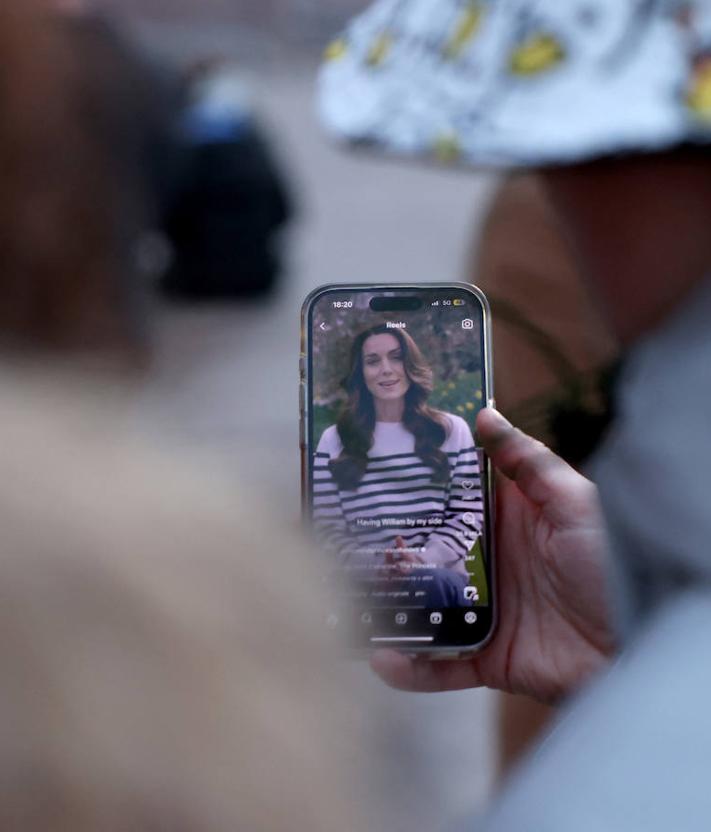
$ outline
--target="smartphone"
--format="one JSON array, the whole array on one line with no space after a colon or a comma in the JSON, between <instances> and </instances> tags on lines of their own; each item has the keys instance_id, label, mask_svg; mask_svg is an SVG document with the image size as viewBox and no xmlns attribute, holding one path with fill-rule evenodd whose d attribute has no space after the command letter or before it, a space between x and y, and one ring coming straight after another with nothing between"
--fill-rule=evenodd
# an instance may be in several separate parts
<instances>
[{"instance_id":1,"label":"smartphone","mask_svg":"<svg viewBox=\"0 0 711 832\"><path fill-rule=\"evenodd\" d=\"M482 648L492 636L496 621L492 482L488 460L476 443L475 420L481 407L493 404L490 310L484 294L472 285L435 283L414 285L327 285L312 292L303 303L300 387L303 516L325 556L326 596L335 600L324 613L324 625L339 632L354 651L385 647L436 657L464 657Z\"/></svg>"}]
</instances>

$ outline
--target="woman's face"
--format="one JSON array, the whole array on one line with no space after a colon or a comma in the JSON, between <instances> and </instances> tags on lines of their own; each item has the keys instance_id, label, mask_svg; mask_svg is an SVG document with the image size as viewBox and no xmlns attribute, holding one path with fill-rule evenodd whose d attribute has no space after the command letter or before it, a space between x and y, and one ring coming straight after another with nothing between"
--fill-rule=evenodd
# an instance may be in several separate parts
<instances>
[{"instance_id":1,"label":"woman's face","mask_svg":"<svg viewBox=\"0 0 711 832\"><path fill-rule=\"evenodd\" d=\"M397 338L393 335L386 333L370 335L363 343L363 373L366 386L374 398L389 401L396 400L404 397L410 386L410 381L405 370L403 351Z\"/></svg>"}]
</instances>

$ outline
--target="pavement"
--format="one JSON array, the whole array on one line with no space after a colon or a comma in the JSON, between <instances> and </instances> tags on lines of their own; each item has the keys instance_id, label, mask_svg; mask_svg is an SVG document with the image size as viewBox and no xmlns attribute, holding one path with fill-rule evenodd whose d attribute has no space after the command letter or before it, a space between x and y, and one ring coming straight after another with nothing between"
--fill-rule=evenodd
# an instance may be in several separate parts
<instances>
[{"instance_id":1,"label":"pavement","mask_svg":"<svg viewBox=\"0 0 711 832\"><path fill-rule=\"evenodd\" d=\"M295 185L300 215L284 241L288 266L280 292L268 303L233 306L166 308L159 311L155 369L140 404L162 431L191 452L209 456L231 477L248 476L253 490L262 491L288 522L298 523L299 499L298 412L297 395L300 305L313 287L330 282L462 280L471 248L496 182L488 175L449 171L343 152L323 137L313 114L313 66L306 60L291 65L284 61L252 78L257 102ZM447 829L466 813L481 810L492 785L494 696L484 691L419 696L385 689L364 664L352 665L354 694L369 698L372 715L373 787L386 797L393 811L388 823L391 832Z\"/></svg>"}]
</instances>

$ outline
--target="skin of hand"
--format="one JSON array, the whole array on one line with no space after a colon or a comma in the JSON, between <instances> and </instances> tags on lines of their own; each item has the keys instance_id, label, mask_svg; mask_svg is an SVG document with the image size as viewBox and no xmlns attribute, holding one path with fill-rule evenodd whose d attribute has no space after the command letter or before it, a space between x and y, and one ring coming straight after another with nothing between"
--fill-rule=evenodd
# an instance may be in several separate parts
<instances>
[{"instance_id":1,"label":"skin of hand","mask_svg":"<svg viewBox=\"0 0 711 832\"><path fill-rule=\"evenodd\" d=\"M391 568L391 572L395 574L404 576L410 573L412 564L423 563L422 559L413 553L406 551L406 544L404 540L401 536L397 536L395 542L395 549L386 551L385 556L386 564Z\"/></svg>"},{"instance_id":2,"label":"skin of hand","mask_svg":"<svg viewBox=\"0 0 711 832\"><path fill-rule=\"evenodd\" d=\"M481 412L477 422L478 435L497 473L496 545L498 569L499 627L491 643L472 659L440 661L410 657L391 650L376 651L370 663L375 671L389 686L410 691L444 691L484 686L529 696L553 704L579 687L605 664L616 649L606 593L607 538L595 486L542 444L511 426L497 411L487 408Z\"/></svg>"}]
</instances>

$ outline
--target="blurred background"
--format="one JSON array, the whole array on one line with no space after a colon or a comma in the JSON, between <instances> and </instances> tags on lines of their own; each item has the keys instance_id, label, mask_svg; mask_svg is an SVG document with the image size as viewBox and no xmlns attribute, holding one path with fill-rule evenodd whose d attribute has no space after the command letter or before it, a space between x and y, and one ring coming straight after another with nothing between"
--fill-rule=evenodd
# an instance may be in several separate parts
<instances>
[{"instance_id":1,"label":"blurred background","mask_svg":"<svg viewBox=\"0 0 711 832\"><path fill-rule=\"evenodd\" d=\"M323 49L348 18L365 4L350 0L56 0L86 57L87 79L107 110L95 123L113 137L118 158L126 167L122 181L140 180L122 218L132 264L150 289L152 358L136 393L134 419L158 440L206 458L267 497L279 515L299 524L298 382L299 316L302 299L316 286L331 282L468 280L481 226L497 183L490 175L447 171L346 152L328 143L314 116L314 79ZM486 692L451 693L433 697L396 693L385 688L363 664L352 666L353 687L372 704L373 785L397 808L391 823L392 830L443 829L484 802L493 782L495 759L493 698ZM89 59L94 55L103 69L103 88Z\"/></svg>"}]
</instances>

